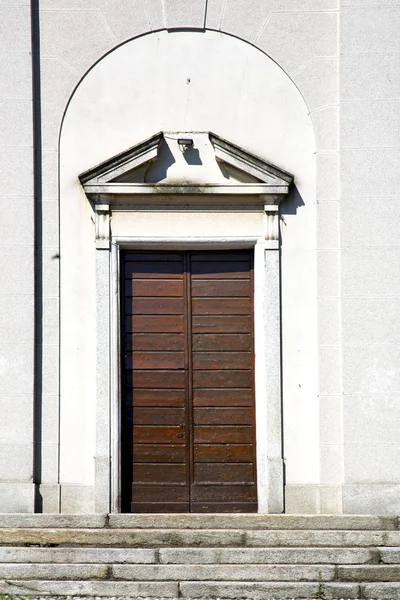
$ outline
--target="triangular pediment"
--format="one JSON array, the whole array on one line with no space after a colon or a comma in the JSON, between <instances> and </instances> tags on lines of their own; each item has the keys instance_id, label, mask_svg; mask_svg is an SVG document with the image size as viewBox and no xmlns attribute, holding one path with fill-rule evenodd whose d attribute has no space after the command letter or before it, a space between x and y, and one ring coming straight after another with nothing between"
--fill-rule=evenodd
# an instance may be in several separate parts
<instances>
[{"instance_id":1,"label":"triangular pediment","mask_svg":"<svg viewBox=\"0 0 400 600\"><path fill-rule=\"evenodd\" d=\"M172 186L179 187L180 193L190 193L190 188L201 186L231 187L239 190L241 185L249 193L254 186L254 192L260 194L255 188L264 187L274 188L278 194L286 194L294 176L212 133L198 132L167 132L159 133L139 144L103 162L97 166L81 174L79 178L87 193L94 193L96 187L98 193L111 186L116 190L133 186L148 186L154 190L156 185L158 190Z\"/></svg>"}]
</instances>

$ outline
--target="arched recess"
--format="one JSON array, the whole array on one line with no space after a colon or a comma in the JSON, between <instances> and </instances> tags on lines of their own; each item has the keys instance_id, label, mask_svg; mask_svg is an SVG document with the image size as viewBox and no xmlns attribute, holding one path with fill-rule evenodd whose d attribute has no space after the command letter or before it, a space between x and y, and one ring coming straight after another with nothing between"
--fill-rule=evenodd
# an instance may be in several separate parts
<instances>
[{"instance_id":1,"label":"arched recess","mask_svg":"<svg viewBox=\"0 0 400 600\"><path fill-rule=\"evenodd\" d=\"M96 362L107 364L109 348L103 344L105 331L96 326L96 314L109 315L108 281L102 293L96 278L96 254L93 210L78 179L79 174L150 137L157 131L211 131L294 175L296 187L282 209L285 225L282 231L281 261L283 409L285 424L285 458L306 471L311 480L318 469L317 455L316 356L315 178L315 146L313 129L303 97L288 76L267 56L252 46L236 38L218 32L162 31L131 40L108 54L89 71L72 96L64 118L60 141L61 345L60 469L61 499L63 485L72 485L93 500L93 510L101 512L116 508L118 501L109 494L113 469L110 431L98 437L101 423L110 423L109 407L99 413L99 396L109 395L111 371L104 370L104 381L96 380ZM308 426L308 443L298 443L299 416L296 412L300 400L304 408ZM267 408L257 409L257 433L262 437L267 418ZM272 472L276 465L265 457L265 464L259 461L260 472ZM261 512L271 511L266 498L258 503ZM226 218L223 234L229 237L230 223ZM295 383L300 373L303 383L301 391ZM162 231L162 218L155 227Z\"/></svg>"}]
</instances>

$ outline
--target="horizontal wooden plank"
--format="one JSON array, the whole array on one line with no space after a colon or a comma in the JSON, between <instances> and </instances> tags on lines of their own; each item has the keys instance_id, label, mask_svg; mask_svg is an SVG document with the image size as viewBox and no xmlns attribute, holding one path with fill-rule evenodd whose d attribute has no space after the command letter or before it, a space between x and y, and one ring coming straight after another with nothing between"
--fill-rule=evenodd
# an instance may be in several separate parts
<instances>
[{"instance_id":1,"label":"horizontal wooden plank","mask_svg":"<svg viewBox=\"0 0 400 600\"><path fill-rule=\"evenodd\" d=\"M185 444L185 440L184 429L179 426L157 426L133 425L133 444L175 444L180 445Z\"/></svg>"},{"instance_id":2,"label":"horizontal wooden plank","mask_svg":"<svg viewBox=\"0 0 400 600\"><path fill-rule=\"evenodd\" d=\"M184 445L159 445L157 446L153 444L133 444L133 461L137 463L184 463L186 459L186 450Z\"/></svg>"},{"instance_id":3,"label":"horizontal wooden plank","mask_svg":"<svg viewBox=\"0 0 400 600\"><path fill-rule=\"evenodd\" d=\"M133 423L136 425L180 425L185 422L185 412L184 408L165 408L133 407Z\"/></svg>"},{"instance_id":4,"label":"horizontal wooden plank","mask_svg":"<svg viewBox=\"0 0 400 600\"><path fill-rule=\"evenodd\" d=\"M127 369L184 369L185 365L185 358L183 352L127 352L125 356L125 365Z\"/></svg>"},{"instance_id":5,"label":"horizontal wooden plank","mask_svg":"<svg viewBox=\"0 0 400 600\"><path fill-rule=\"evenodd\" d=\"M251 300L248 298L192 298L192 312L193 316L198 315L250 315L251 311Z\"/></svg>"},{"instance_id":6,"label":"horizontal wooden plank","mask_svg":"<svg viewBox=\"0 0 400 600\"><path fill-rule=\"evenodd\" d=\"M137 315L183 315L184 305L183 298L166 298L162 297L152 298L127 298L125 304L125 314L128 315L132 314Z\"/></svg>"},{"instance_id":7,"label":"horizontal wooden plank","mask_svg":"<svg viewBox=\"0 0 400 600\"><path fill-rule=\"evenodd\" d=\"M187 513L190 511L190 507L189 502L184 503L153 502L132 502L130 506L131 506L131 513ZM200 512L207 512L205 511L197 511Z\"/></svg>"},{"instance_id":8,"label":"horizontal wooden plank","mask_svg":"<svg viewBox=\"0 0 400 600\"><path fill-rule=\"evenodd\" d=\"M125 339L125 351L165 351L169 352L178 351L184 351L185 345L185 338L184 334L157 334L152 333L148 334L126 334Z\"/></svg>"},{"instance_id":9,"label":"horizontal wooden plank","mask_svg":"<svg viewBox=\"0 0 400 600\"><path fill-rule=\"evenodd\" d=\"M149 370L129 370L125 372L126 385L139 389L185 389L185 372L177 370L158 370L153 371Z\"/></svg>"},{"instance_id":10,"label":"horizontal wooden plank","mask_svg":"<svg viewBox=\"0 0 400 600\"><path fill-rule=\"evenodd\" d=\"M183 262L183 252L175 251L141 251L125 252L125 262L138 261L155 261L178 262Z\"/></svg>"},{"instance_id":11,"label":"horizontal wooden plank","mask_svg":"<svg viewBox=\"0 0 400 600\"><path fill-rule=\"evenodd\" d=\"M193 369L198 370L210 369L215 370L223 370L228 369L232 370L237 369L251 369L253 360L253 356L252 353L240 352L241 353L233 352L193 352Z\"/></svg>"},{"instance_id":12,"label":"horizontal wooden plank","mask_svg":"<svg viewBox=\"0 0 400 600\"><path fill-rule=\"evenodd\" d=\"M219 352L223 351L238 352L251 352L252 348L252 339L250 334L194 334L192 338L192 346L194 351L204 351Z\"/></svg>"},{"instance_id":13,"label":"horizontal wooden plank","mask_svg":"<svg viewBox=\"0 0 400 600\"><path fill-rule=\"evenodd\" d=\"M183 280L175 280L171 279L167 280L157 279L135 279L130 282L127 281L125 292L127 296L142 297L183 297Z\"/></svg>"},{"instance_id":14,"label":"horizontal wooden plank","mask_svg":"<svg viewBox=\"0 0 400 600\"><path fill-rule=\"evenodd\" d=\"M220 462L228 463L233 462L237 462L247 463L253 461L253 446L250 444L241 444L237 445L233 444L196 444L194 447L194 459L196 463L205 462L209 463Z\"/></svg>"},{"instance_id":15,"label":"horizontal wooden plank","mask_svg":"<svg viewBox=\"0 0 400 600\"><path fill-rule=\"evenodd\" d=\"M222 502L224 501L229 502L247 502L251 501L253 502L257 500L257 490L255 484L221 485L203 485L199 484L191 486L191 501L194 502L204 501L209 503L213 501Z\"/></svg>"},{"instance_id":16,"label":"horizontal wooden plank","mask_svg":"<svg viewBox=\"0 0 400 600\"><path fill-rule=\"evenodd\" d=\"M249 260L244 261L206 261L192 262L191 269L191 275L193 279L250 279Z\"/></svg>"},{"instance_id":17,"label":"horizontal wooden plank","mask_svg":"<svg viewBox=\"0 0 400 600\"><path fill-rule=\"evenodd\" d=\"M251 287L250 280L212 280L194 279L191 286L192 298L209 297L217 297L221 298L230 297L251 297L252 292Z\"/></svg>"},{"instance_id":18,"label":"horizontal wooden plank","mask_svg":"<svg viewBox=\"0 0 400 600\"><path fill-rule=\"evenodd\" d=\"M253 412L252 408L194 408L193 414L194 424L199 425L252 425L253 421Z\"/></svg>"},{"instance_id":19,"label":"horizontal wooden plank","mask_svg":"<svg viewBox=\"0 0 400 600\"><path fill-rule=\"evenodd\" d=\"M249 426L194 426L194 444L222 444L226 443L239 444L251 444L253 441L253 428Z\"/></svg>"},{"instance_id":20,"label":"horizontal wooden plank","mask_svg":"<svg viewBox=\"0 0 400 600\"><path fill-rule=\"evenodd\" d=\"M183 316L176 315L172 316L127 316L125 319L125 329L126 333L183 333L184 321Z\"/></svg>"},{"instance_id":21,"label":"horizontal wooden plank","mask_svg":"<svg viewBox=\"0 0 400 600\"><path fill-rule=\"evenodd\" d=\"M185 389L138 389L133 391L131 401L133 401L135 406L174 407L185 406Z\"/></svg>"},{"instance_id":22,"label":"horizontal wooden plank","mask_svg":"<svg viewBox=\"0 0 400 600\"><path fill-rule=\"evenodd\" d=\"M235 251L229 250L223 250L219 251L203 251L191 252L191 262L218 261L230 261L234 262L243 261L249 261L253 252L249 250L239 250Z\"/></svg>"},{"instance_id":23,"label":"horizontal wooden plank","mask_svg":"<svg viewBox=\"0 0 400 600\"><path fill-rule=\"evenodd\" d=\"M125 263L125 276L128 281L135 278L156 279L183 279L183 262L181 261L173 262L175 261L134 261Z\"/></svg>"},{"instance_id":24,"label":"horizontal wooden plank","mask_svg":"<svg viewBox=\"0 0 400 600\"><path fill-rule=\"evenodd\" d=\"M247 334L251 333L252 324L250 316L192 316L192 333L196 334L211 333L234 333L238 334L242 333Z\"/></svg>"},{"instance_id":25,"label":"horizontal wooden plank","mask_svg":"<svg viewBox=\"0 0 400 600\"><path fill-rule=\"evenodd\" d=\"M194 406L223 406L227 407L244 406L253 406L253 393L252 389L206 389L195 389L193 392L193 402Z\"/></svg>"},{"instance_id":26,"label":"horizontal wooden plank","mask_svg":"<svg viewBox=\"0 0 400 600\"><path fill-rule=\"evenodd\" d=\"M195 513L258 513L258 507L257 502L235 502L237 503L223 502L205 503L199 502L191 502L190 507L190 512Z\"/></svg>"},{"instance_id":27,"label":"horizontal wooden plank","mask_svg":"<svg viewBox=\"0 0 400 600\"><path fill-rule=\"evenodd\" d=\"M187 468L185 464L139 464L133 463L133 483L143 483L147 482L152 483L167 483L176 484L187 483Z\"/></svg>"},{"instance_id":28,"label":"horizontal wooden plank","mask_svg":"<svg viewBox=\"0 0 400 600\"><path fill-rule=\"evenodd\" d=\"M252 464L241 464L227 463L223 464L217 463L196 463L194 466L194 483L208 483L212 484L229 483L254 483L254 470Z\"/></svg>"},{"instance_id":29,"label":"horizontal wooden plank","mask_svg":"<svg viewBox=\"0 0 400 600\"><path fill-rule=\"evenodd\" d=\"M239 388L252 387L253 379L251 371L242 370L244 371L224 370L225 371L210 370L198 370L193 372L193 384L194 388L215 388L219 387L228 388Z\"/></svg>"},{"instance_id":30,"label":"horizontal wooden plank","mask_svg":"<svg viewBox=\"0 0 400 600\"><path fill-rule=\"evenodd\" d=\"M132 502L189 502L189 486L185 485L179 486L158 485L132 484Z\"/></svg>"}]
</instances>

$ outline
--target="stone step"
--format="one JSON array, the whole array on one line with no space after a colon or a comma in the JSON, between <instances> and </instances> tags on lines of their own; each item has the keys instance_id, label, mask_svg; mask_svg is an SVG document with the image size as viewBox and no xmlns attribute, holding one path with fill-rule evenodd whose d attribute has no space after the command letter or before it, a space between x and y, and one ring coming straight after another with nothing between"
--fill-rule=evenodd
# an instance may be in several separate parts
<instances>
[{"instance_id":1,"label":"stone step","mask_svg":"<svg viewBox=\"0 0 400 600\"><path fill-rule=\"evenodd\" d=\"M337 576L340 581L351 581L353 582L358 581L367 582L376 581L387 582L400 581L400 564L396 565L392 565L350 566L339 566L337 570Z\"/></svg>"},{"instance_id":2,"label":"stone step","mask_svg":"<svg viewBox=\"0 0 400 600\"><path fill-rule=\"evenodd\" d=\"M353 530L346 531L322 530L237 530L219 529L215 530L199 529L110 529L77 529L3 528L0 532L0 546L49 545L71 546L156 548L171 547L309 547L337 547L400 546L400 530L361 531Z\"/></svg>"},{"instance_id":3,"label":"stone step","mask_svg":"<svg viewBox=\"0 0 400 600\"><path fill-rule=\"evenodd\" d=\"M318 597L318 592L323 590L324 598L330 599L335 598L342 598L351 599L360 597L360 586L357 584L347 583L327 583L322 586L317 582L289 582L285 583L275 582L216 582L210 581L198 582L187 581L180 583L179 588L181 597L188 598L222 598L226 599L247 598L265 598L283 599L304 598L314 598ZM364 596L370 598L372 596Z\"/></svg>"},{"instance_id":4,"label":"stone step","mask_svg":"<svg viewBox=\"0 0 400 600\"><path fill-rule=\"evenodd\" d=\"M66 528L81 529L86 528L97 529L108 527L116 529L236 529L255 530L259 529L286 530L393 530L398 529L399 521L397 516L353 515L279 515L245 514L145 514L138 515L124 514L59 515L38 514L0 514L0 529L7 528Z\"/></svg>"},{"instance_id":5,"label":"stone step","mask_svg":"<svg viewBox=\"0 0 400 600\"><path fill-rule=\"evenodd\" d=\"M62 580L47 580L34 579L30 580L24 580L0 581L0 595L29 597L30 595L35 597L44 595L63 596L86 597L85 596L141 598L151 597L158 598L178 598L179 594L179 583L177 582L150 581L142 582L99 580L80 581Z\"/></svg>"},{"instance_id":6,"label":"stone step","mask_svg":"<svg viewBox=\"0 0 400 600\"><path fill-rule=\"evenodd\" d=\"M380 560L380 555L377 549L341 548L261 548L257 549L241 548L206 549L192 548L175 548L171 549L160 549L159 554L159 562L163 564L351 564L377 564Z\"/></svg>"},{"instance_id":7,"label":"stone step","mask_svg":"<svg viewBox=\"0 0 400 600\"><path fill-rule=\"evenodd\" d=\"M254 565L249 564L245 565L191 565L184 564L180 565L112 565L111 570L111 578L135 581L155 580L176 581L188 580L199 581L273 581L321 581L326 582L335 580L336 571L334 566L320 565ZM0 568L0 579L1 577L1 566Z\"/></svg>"},{"instance_id":8,"label":"stone step","mask_svg":"<svg viewBox=\"0 0 400 600\"><path fill-rule=\"evenodd\" d=\"M112 564L117 563L142 564L157 563L157 551L153 549L119 548L49 548L27 547L3 547L0 547L0 565L6 563L39 563L70 564Z\"/></svg>"}]
</instances>

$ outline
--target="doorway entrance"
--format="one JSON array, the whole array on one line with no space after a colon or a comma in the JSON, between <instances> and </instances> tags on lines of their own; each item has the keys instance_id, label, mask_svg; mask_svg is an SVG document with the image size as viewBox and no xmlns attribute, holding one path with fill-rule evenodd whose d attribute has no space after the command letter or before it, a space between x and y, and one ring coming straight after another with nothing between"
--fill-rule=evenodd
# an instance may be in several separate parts
<instances>
[{"instance_id":1,"label":"doorway entrance","mask_svg":"<svg viewBox=\"0 0 400 600\"><path fill-rule=\"evenodd\" d=\"M121 407L122 469L122 511L129 512L257 512L254 387L253 296L253 252L249 250L237 251L123 251L121 257L122 403Z\"/></svg>"}]
</instances>

